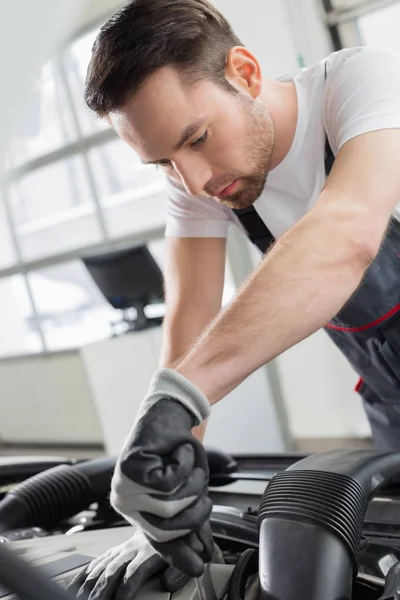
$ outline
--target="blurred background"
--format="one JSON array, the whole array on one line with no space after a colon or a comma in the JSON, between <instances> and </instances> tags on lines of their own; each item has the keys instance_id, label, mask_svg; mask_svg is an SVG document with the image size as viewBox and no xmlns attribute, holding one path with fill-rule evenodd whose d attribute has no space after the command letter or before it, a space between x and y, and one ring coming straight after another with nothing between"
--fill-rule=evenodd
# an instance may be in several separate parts
<instances>
[{"instance_id":1,"label":"blurred background","mask_svg":"<svg viewBox=\"0 0 400 600\"><path fill-rule=\"evenodd\" d=\"M147 247L161 273L163 265L166 201L163 176L155 167L143 166L134 152L118 139L106 122L96 119L83 102L84 81L92 45L101 25L123 3L119 0L84 0L56 3L52 0L17 0L1 4L0 46L3 81L1 102L3 182L0 198L0 453L63 451L67 453L116 453L157 362L161 339L160 326L129 333L121 311L106 298L85 264L84 256L106 254L139 245ZM280 452L288 450L319 450L335 446L369 445L369 428L354 387L358 378L323 332L319 332L256 373L227 399L215 408L205 442L231 452ZM400 0L213 0L248 47L258 56L267 77L314 63L340 48L371 44L400 51ZM239 232L230 232L224 298L226 304L259 258ZM162 297L156 298L147 309L148 316L163 316ZM146 268L146 260L131 283L134 288Z\"/></svg>"}]
</instances>

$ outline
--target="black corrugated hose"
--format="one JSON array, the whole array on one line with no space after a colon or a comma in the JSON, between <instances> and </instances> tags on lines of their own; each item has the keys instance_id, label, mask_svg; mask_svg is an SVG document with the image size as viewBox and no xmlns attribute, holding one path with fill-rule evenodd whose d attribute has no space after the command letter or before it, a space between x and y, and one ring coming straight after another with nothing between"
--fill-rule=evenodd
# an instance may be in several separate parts
<instances>
[{"instance_id":1,"label":"black corrugated hose","mask_svg":"<svg viewBox=\"0 0 400 600\"><path fill-rule=\"evenodd\" d=\"M0 533L29 526L41 527L45 529L51 529L62 521L87 508L90 504L103 500L109 493L111 480L116 460L114 456L82 462L74 466L64 465L57 466L38 474L19 484L8 493L0 503Z\"/></svg>"},{"instance_id":2,"label":"black corrugated hose","mask_svg":"<svg viewBox=\"0 0 400 600\"><path fill-rule=\"evenodd\" d=\"M259 510L259 568L260 600L272 600L350 600L352 595L352 584L357 572L359 548L363 523L369 499L383 486L400 481L400 452L379 453L369 450L338 451L321 454L315 454L300 461L284 472L278 474L272 479L264 493Z\"/></svg>"}]
</instances>

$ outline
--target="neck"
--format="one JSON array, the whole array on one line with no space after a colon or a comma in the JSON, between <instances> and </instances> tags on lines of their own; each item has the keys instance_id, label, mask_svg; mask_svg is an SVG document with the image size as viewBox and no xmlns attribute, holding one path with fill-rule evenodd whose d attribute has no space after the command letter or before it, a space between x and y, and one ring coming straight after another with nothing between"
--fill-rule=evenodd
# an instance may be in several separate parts
<instances>
[{"instance_id":1,"label":"neck","mask_svg":"<svg viewBox=\"0 0 400 600\"><path fill-rule=\"evenodd\" d=\"M296 89L293 82L280 82L273 80L266 81L260 98L266 105L274 126L275 142L274 148L271 159L270 170L278 166L286 157L292 145L295 135L297 125L298 113L298 103Z\"/></svg>"}]
</instances>

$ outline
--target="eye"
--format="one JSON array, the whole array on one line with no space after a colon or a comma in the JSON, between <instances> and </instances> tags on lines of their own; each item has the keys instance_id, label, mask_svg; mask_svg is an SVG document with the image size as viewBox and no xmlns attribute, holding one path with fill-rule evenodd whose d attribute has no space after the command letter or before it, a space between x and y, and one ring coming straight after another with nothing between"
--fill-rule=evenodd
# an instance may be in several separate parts
<instances>
[{"instance_id":1,"label":"eye","mask_svg":"<svg viewBox=\"0 0 400 600\"><path fill-rule=\"evenodd\" d=\"M172 166L170 161L167 159L163 159L156 163L156 167L168 168Z\"/></svg>"},{"instance_id":2,"label":"eye","mask_svg":"<svg viewBox=\"0 0 400 600\"><path fill-rule=\"evenodd\" d=\"M200 145L204 143L205 143L209 136L209 132L210 131L206 130L201 137L194 141L191 145L193 147Z\"/></svg>"}]
</instances>

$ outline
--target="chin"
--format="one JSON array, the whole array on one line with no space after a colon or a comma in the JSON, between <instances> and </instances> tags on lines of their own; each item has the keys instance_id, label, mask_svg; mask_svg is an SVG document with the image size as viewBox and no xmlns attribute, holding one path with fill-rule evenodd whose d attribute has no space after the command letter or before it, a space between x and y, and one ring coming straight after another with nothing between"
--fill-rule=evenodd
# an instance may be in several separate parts
<instances>
[{"instance_id":1,"label":"chin","mask_svg":"<svg viewBox=\"0 0 400 600\"><path fill-rule=\"evenodd\" d=\"M260 197L261 193L257 194L247 194L243 193L238 193L229 197L224 198L221 202L228 207L232 209L242 209L247 208L253 205L258 198Z\"/></svg>"}]
</instances>

